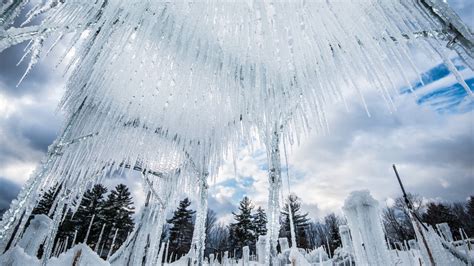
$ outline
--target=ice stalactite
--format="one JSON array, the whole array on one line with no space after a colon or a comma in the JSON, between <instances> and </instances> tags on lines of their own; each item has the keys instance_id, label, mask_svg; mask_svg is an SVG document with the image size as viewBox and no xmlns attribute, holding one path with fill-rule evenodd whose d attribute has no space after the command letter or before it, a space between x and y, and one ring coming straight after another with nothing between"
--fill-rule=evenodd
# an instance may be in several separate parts
<instances>
[{"instance_id":1,"label":"ice stalactite","mask_svg":"<svg viewBox=\"0 0 474 266\"><path fill-rule=\"evenodd\" d=\"M169 261L169 251L170 241L168 240L166 244L166 249L164 255L165 256L164 259L164 263L168 263Z\"/></svg>"},{"instance_id":2,"label":"ice stalactite","mask_svg":"<svg viewBox=\"0 0 474 266\"><path fill-rule=\"evenodd\" d=\"M52 209L53 209L52 227L50 228L49 235L43 247L42 265L45 266L52 255L52 253L55 243L54 241L60 224L63 220L63 219L66 214L64 211L65 207L70 202L67 202L68 198L65 186L59 188L59 193L53 205ZM90 228L87 229L90 231Z\"/></svg>"},{"instance_id":3,"label":"ice stalactite","mask_svg":"<svg viewBox=\"0 0 474 266\"><path fill-rule=\"evenodd\" d=\"M275 126L274 130L269 134L267 142L267 149L269 182L268 210L267 211L268 220L267 225L266 250L265 255L265 263L268 265L273 265L273 261L276 257L277 251L276 249L280 227L280 223L279 219L280 215L280 203L279 199L282 184L281 175L280 141L280 133L277 126Z\"/></svg>"}]
</instances>

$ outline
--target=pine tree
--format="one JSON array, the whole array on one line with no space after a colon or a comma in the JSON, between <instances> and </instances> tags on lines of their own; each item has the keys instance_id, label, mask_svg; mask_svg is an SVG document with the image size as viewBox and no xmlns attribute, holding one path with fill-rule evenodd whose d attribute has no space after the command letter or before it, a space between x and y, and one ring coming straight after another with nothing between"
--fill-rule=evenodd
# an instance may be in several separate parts
<instances>
[{"instance_id":1,"label":"pine tree","mask_svg":"<svg viewBox=\"0 0 474 266\"><path fill-rule=\"evenodd\" d=\"M238 253L235 255L240 256L242 247L247 246L253 251L255 247L255 243L256 237L254 230L252 211L254 207L250 199L246 195L239 203L238 213L233 213L236 223L231 223L229 227L232 241L235 248Z\"/></svg>"},{"instance_id":2,"label":"pine tree","mask_svg":"<svg viewBox=\"0 0 474 266\"><path fill-rule=\"evenodd\" d=\"M191 203L188 198L186 198L180 202L177 209L174 213L172 218L166 221L173 226L168 230L170 230L169 247L169 253L173 253L176 258L188 253L191 246L192 237L194 224L193 223L193 215L196 212L188 209Z\"/></svg>"},{"instance_id":3,"label":"pine tree","mask_svg":"<svg viewBox=\"0 0 474 266\"><path fill-rule=\"evenodd\" d=\"M309 224L308 213L301 214L301 203L299 198L294 194L292 194L288 197L282 212L281 212L283 220L280 232L280 236L288 238L289 243L291 243L290 219L289 212L289 206L291 207L292 217L294 225L296 237L296 240L298 248L309 248L309 243L307 239L307 235L306 230Z\"/></svg>"},{"instance_id":4,"label":"pine tree","mask_svg":"<svg viewBox=\"0 0 474 266\"><path fill-rule=\"evenodd\" d=\"M53 205L53 204L58 192L58 190L57 186L53 186L43 193L40 200L33 210L31 215L43 214L48 215L50 210Z\"/></svg>"},{"instance_id":5,"label":"pine tree","mask_svg":"<svg viewBox=\"0 0 474 266\"><path fill-rule=\"evenodd\" d=\"M255 235L258 240L258 236L262 235L266 235L267 231L266 225L267 223L267 217L263 209L259 206L256 211L256 212L253 217L254 229Z\"/></svg>"},{"instance_id":6,"label":"pine tree","mask_svg":"<svg viewBox=\"0 0 474 266\"><path fill-rule=\"evenodd\" d=\"M76 243L79 243L85 241L86 234L93 216L94 216L94 220L87 241L87 243L95 244L95 242L99 236L102 225L97 222L100 218L104 211L104 207L105 203L104 196L107 190L104 186L100 184L96 184L92 189L87 190L84 194L82 199L73 218L73 222L75 225L75 227L78 231L76 239Z\"/></svg>"},{"instance_id":7,"label":"pine tree","mask_svg":"<svg viewBox=\"0 0 474 266\"><path fill-rule=\"evenodd\" d=\"M454 236L459 236L458 230L461 226L461 223L453 213L450 207L441 203L428 203L426 213L423 214L422 219L427 223L434 227L437 224L447 222Z\"/></svg>"},{"instance_id":8,"label":"pine tree","mask_svg":"<svg viewBox=\"0 0 474 266\"><path fill-rule=\"evenodd\" d=\"M134 227L132 215L134 214L133 200L130 192L126 185L122 184L118 184L108 195L103 205L103 211L97 215L97 223L100 230L105 223L105 226L102 240L108 244L105 245L108 250L109 246L113 251L117 250L123 242L125 242L127 237ZM118 229L114 247L110 247L116 230Z\"/></svg>"},{"instance_id":9,"label":"pine tree","mask_svg":"<svg viewBox=\"0 0 474 266\"><path fill-rule=\"evenodd\" d=\"M467 225L465 225L466 227L465 229L468 236L473 237L474 235L474 196L470 196L470 197L466 205L467 209L466 211L468 218L469 221Z\"/></svg>"}]
</instances>

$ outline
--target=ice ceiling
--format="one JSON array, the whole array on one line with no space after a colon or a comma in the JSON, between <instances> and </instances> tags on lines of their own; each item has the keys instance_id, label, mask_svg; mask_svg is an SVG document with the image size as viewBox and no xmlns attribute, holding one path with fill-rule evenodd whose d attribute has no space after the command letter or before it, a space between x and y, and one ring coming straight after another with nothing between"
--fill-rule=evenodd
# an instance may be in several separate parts
<instances>
[{"instance_id":1,"label":"ice ceiling","mask_svg":"<svg viewBox=\"0 0 474 266\"><path fill-rule=\"evenodd\" d=\"M397 1L180 1L176 2L123 0L71 1L48 0L32 6L26 1L9 0L0 9L0 51L24 41L29 41L25 60L30 60L28 71L60 43L68 47L59 62L66 58L68 80L65 95L61 103L67 119L61 135L51 147L47 156L5 216L0 227L1 248L5 248L9 239L16 238L13 228L24 224L41 188L61 183L56 209L67 206L92 184L98 182L112 171L125 168L141 171L155 200L163 211L176 200L173 192L177 187L199 194L201 212L207 207L206 194L208 176L215 176L224 155L233 155L242 143L262 143L267 147L270 167L269 223L270 233L277 234L275 221L278 214L278 196L280 183L279 143L295 144L310 130L325 130L325 106L356 94L365 105L364 92L375 89L391 111L394 107L392 100L398 92L401 80L407 87L420 72L412 61L414 51L430 58L441 58L467 91L472 93L450 60L447 45L453 46L468 67L473 67L472 50L463 50L456 45L457 34L446 29L445 23L417 0ZM26 8L28 13L20 26L13 23ZM56 226L61 220L61 211L55 217ZM32 23L36 17L42 18L39 24ZM195 236L194 242L202 241L202 236Z\"/></svg>"}]
</instances>

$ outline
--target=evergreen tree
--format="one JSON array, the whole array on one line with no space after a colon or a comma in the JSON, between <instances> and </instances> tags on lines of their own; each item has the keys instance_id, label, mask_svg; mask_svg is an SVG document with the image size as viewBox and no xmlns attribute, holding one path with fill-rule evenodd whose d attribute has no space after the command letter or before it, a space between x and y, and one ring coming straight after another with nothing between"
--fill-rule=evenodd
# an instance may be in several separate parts
<instances>
[{"instance_id":1,"label":"evergreen tree","mask_svg":"<svg viewBox=\"0 0 474 266\"><path fill-rule=\"evenodd\" d=\"M58 186L54 186L49 188L49 190L45 191L42 195L40 200L33 210L32 211L32 215L43 214L48 215L50 210L53 205L55 199L59 190L57 187Z\"/></svg>"},{"instance_id":2,"label":"evergreen tree","mask_svg":"<svg viewBox=\"0 0 474 266\"><path fill-rule=\"evenodd\" d=\"M474 219L474 196L470 196L468 201L467 204L467 214L472 218L470 219Z\"/></svg>"},{"instance_id":3,"label":"evergreen tree","mask_svg":"<svg viewBox=\"0 0 474 266\"><path fill-rule=\"evenodd\" d=\"M75 227L78 231L76 239L76 243L84 242L91 220L94 215L94 220L87 241L87 243L95 244L95 242L98 238L101 228L102 224L99 225L98 221L100 221L103 215L104 211L104 207L105 203L104 196L107 190L104 186L100 184L96 184L92 189L87 190L84 194L82 199L73 218L73 222L75 225Z\"/></svg>"},{"instance_id":4,"label":"evergreen tree","mask_svg":"<svg viewBox=\"0 0 474 266\"><path fill-rule=\"evenodd\" d=\"M192 236L194 227L193 220L194 211L188 209L191 203L188 198L186 198L180 202L178 208L174 213L172 218L166 221L173 226L168 230L170 231L169 246L169 253L175 254L174 257L179 258L183 255L188 253L191 246Z\"/></svg>"},{"instance_id":5,"label":"evergreen tree","mask_svg":"<svg viewBox=\"0 0 474 266\"><path fill-rule=\"evenodd\" d=\"M259 206L256 211L255 215L253 216L254 230L256 238L257 240L259 235L266 235L267 231L266 225L267 223L267 217L263 209Z\"/></svg>"},{"instance_id":6,"label":"evergreen tree","mask_svg":"<svg viewBox=\"0 0 474 266\"><path fill-rule=\"evenodd\" d=\"M291 231L290 226L289 205L291 208L292 217L295 230L296 240L298 248L309 248L309 242L308 242L306 230L309 224L308 213L301 214L301 203L299 198L294 194L292 194L288 197L282 212L282 224L280 232L280 237L286 237L291 245Z\"/></svg>"},{"instance_id":7,"label":"evergreen tree","mask_svg":"<svg viewBox=\"0 0 474 266\"><path fill-rule=\"evenodd\" d=\"M466 226L465 230L469 237L473 237L474 235L474 196L470 196L469 200L468 200L466 208L467 209L466 211L468 218L468 224L464 226Z\"/></svg>"},{"instance_id":8,"label":"evergreen tree","mask_svg":"<svg viewBox=\"0 0 474 266\"><path fill-rule=\"evenodd\" d=\"M423 214L422 219L427 223L434 227L437 224L447 222L454 236L459 236L458 230L461 226L461 223L453 213L450 207L441 203L428 203L426 213Z\"/></svg>"},{"instance_id":9,"label":"evergreen tree","mask_svg":"<svg viewBox=\"0 0 474 266\"><path fill-rule=\"evenodd\" d=\"M60 192L61 187L56 185L51 187L46 191L42 195L40 200L33 210L31 215L25 227L25 229L28 227L30 222L36 214L37 215L42 214L52 218L52 214L50 212L55 200ZM63 213L67 212L66 216L58 226L58 230L55 237L55 244L57 244L59 239L65 240L68 236L71 241L74 233L74 225L71 221L72 212L68 208L68 206L64 206ZM43 248L41 245L37 256L41 257L43 253Z\"/></svg>"},{"instance_id":10,"label":"evergreen tree","mask_svg":"<svg viewBox=\"0 0 474 266\"><path fill-rule=\"evenodd\" d=\"M108 244L107 247L111 245L115 231L118 229L114 247L111 247L114 251L118 249L123 242L125 242L128 235L133 229L134 225L132 216L134 213L133 199L129 190L124 184L119 184L107 195L107 199L104 203L103 208L103 212L99 214L97 222L99 231L105 223L105 226L103 236L103 240Z\"/></svg>"},{"instance_id":11,"label":"evergreen tree","mask_svg":"<svg viewBox=\"0 0 474 266\"><path fill-rule=\"evenodd\" d=\"M252 211L254 207L250 199L246 195L239 203L238 213L233 213L236 223L231 223L229 227L231 236L231 240L237 252L236 256L240 256L242 247L247 246L252 250L254 250L256 237L254 230Z\"/></svg>"}]
</instances>

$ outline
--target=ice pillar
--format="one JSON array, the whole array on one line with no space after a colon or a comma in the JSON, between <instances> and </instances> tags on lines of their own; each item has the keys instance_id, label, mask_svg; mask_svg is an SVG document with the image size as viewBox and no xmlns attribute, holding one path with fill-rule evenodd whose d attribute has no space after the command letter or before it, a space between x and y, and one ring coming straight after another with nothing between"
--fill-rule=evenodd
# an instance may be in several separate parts
<instances>
[{"instance_id":1,"label":"ice pillar","mask_svg":"<svg viewBox=\"0 0 474 266\"><path fill-rule=\"evenodd\" d=\"M269 188L268 211L267 234L266 242L265 263L268 265L272 265L272 260L276 257L277 253L276 249L280 226L279 222L280 208L279 197L282 183L281 178L281 166L279 144L279 134L277 129L275 128L271 135L269 140L267 140L267 153L269 168Z\"/></svg>"},{"instance_id":2,"label":"ice pillar","mask_svg":"<svg viewBox=\"0 0 474 266\"><path fill-rule=\"evenodd\" d=\"M260 264L264 264L266 255L265 254L266 248L265 250L266 244L266 236L262 235L260 235L256 244L256 250L258 262Z\"/></svg>"},{"instance_id":3,"label":"ice pillar","mask_svg":"<svg viewBox=\"0 0 474 266\"><path fill-rule=\"evenodd\" d=\"M31 256L36 256L37 253L40 246L44 241L48 235L50 229L52 225L52 220L48 217L43 214L41 215L36 215L30 223L22 237L18 245L24 249L25 253Z\"/></svg>"},{"instance_id":4,"label":"ice pillar","mask_svg":"<svg viewBox=\"0 0 474 266\"><path fill-rule=\"evenodd\" d=\"M341 238L342 246L345 251L349 253L351 253L353 252L352 241L349 228L347 225L343 225L339 226L339 233Z\"/></svg>"},{"instance_id":5,"label":"ice pillar","mask_svg":"<svg viewBox=\"0 0 474 266\"><path fill-rule=\"evenodd\" d=\"M352 236L354 252L357 265L388 265L391 263L389 257L387 246L384 239L384 235L378 207L378 202L370 195L369 191L366 190L362 191L353 191L345 201L343 209L345 215L347 219L348 225Z\"/></svg>"},{"instance_id":6,"label":"ice pillar","mask_svg":"<svg viewBox=\"0 0 474 266\"><path fill-rule=\"evenodd\" d=\"M242 261L244 266L245 266L249 265L250 257L250 251L248 246L244 246L243 248Z\"/></svg>"},{"instance_id":7,"label":"ice pillar","mask_svg":"<svg viewBox=\"0 0 474 266\"><path fill-rule=\"evenodd\" d=\"M206 231L206 222L208 206L208 188L207 179L208 173L202 173L199 179L199 195L196 220L195 227L193 233L192 243L191 254L193 254L193 264L199 266L203 265L205 245Z\"/></svg>"}]
</instances>

